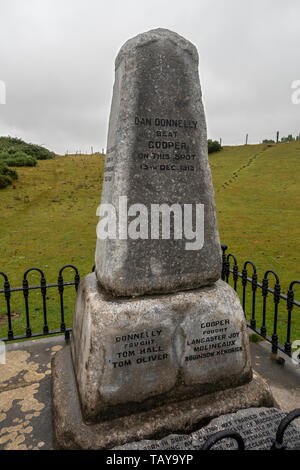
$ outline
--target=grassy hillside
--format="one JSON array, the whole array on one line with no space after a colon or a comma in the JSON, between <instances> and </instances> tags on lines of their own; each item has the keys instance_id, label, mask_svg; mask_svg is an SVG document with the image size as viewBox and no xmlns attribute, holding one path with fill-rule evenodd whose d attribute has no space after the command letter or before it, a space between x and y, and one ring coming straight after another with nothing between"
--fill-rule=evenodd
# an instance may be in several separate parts
<instances>
[{"instance_id":1,"label":"grassy hillside","mask_svg":"<svg viewBox=\"0 0 300 470\"><path fill-rule=\"evenodd\" d=\"M36 266L44 270L48 282L56 282L59 268L65 264L71 263L77 266L82 276L88 273L93 266L97 224L96 209L100 202L104 156L63 156L52 160L40 161L36 168L18 168L19 179L11 186L0 191L1 210L0 217L0 243L1 257L0 270L6 272L13 286L22 286L22 276L27 267ZM237 256L241 270L243 261L250 259L256 264L260 281L265 270L271 268L278 272L283 290L287 290L290 281L300 277L299 266L300 228L299 220L300 198L300 142L272 146L254 145L235 147L225 147L222 152L211 154L210 159L215 190L219 228L222 242L229 244L229 250ZM56 288L48 291L48 308L50 328L57 328L59 324L57 305L59 300ZM24 331L24 304L21 294L14 294L14 322L19 333ZM39 292L30 292L30 303L34 306L32 322L34 328L41 324L42 311ZM75 295L70 289L66 289L65 300L68 327L70 326ZM280 340L284 341L286 322L285 307L282 303L280 313ZM294 339L300 339L300 328L294 324L292 334ZM39 283L39 274L31 273L30 283ZM0 320L0 337L5 335L4 319ZM2 295L0 301L0 315L6 311ZM295 309L295 315L300 326L300 309ZM272 325L272 309L267 324ZM66 274L66 279L70 280L73 274ZM271 297L269 303L272 308Z\"/></svg>"},{"instance_id":2,"label":"grassy hillside","mask_svg":"<svg viewBox=\"0 0 300 470\"><path fill-rule=\"evenodd\" d=\"M295 279L300 279L299 261L300 243L300 225L299 221L300 201L300 142L281 144L276 146L258 145L231 147L225 147L222 152L213 154L210 159L216 196L217 213L221 239L229 245L229 251L237 256L240 272L243 267L243 261L252 260L257 268L260 282L266 269L272 269L279 275L282 291L286 293L290 282ZM281 301L279 308L279 321L278 330L280 342L284 343L286 339L287 321L286 303ZM300 309L295 307L293 312L292 335L293 340L300 338ZM268 313L267 319L268 333L272 333L274 308L273 298L269 294L267 303ZM261 327L262 309L261 290L257 290L257 325ZM251 311L251 286L248 286L247 311ZM300 300L300 288L295 291L295 298ZM273 287L275 280L270 276L270 286ZM249 274L251 277L251 270L249 266Z\"/></svg>"},{"instance_id":3,"label":"grassy hillside","mask_svg":"<svg viewBox=\"0 0 300 470\"><path fill-rule=\"evenodd\" d=\"M14 170L10 170L9 167L20 167L27 166L31 167L36 166L38 160L52 159L55 158L55 154L44 147L33 144L29 144L18 138L6 137L0 137L0 190L12 184L14 180L18 178L18 173Z\"/></svg>"},{"instance_id":4,"label":"grassy hillside","mask_svg":"<svg viewBox=\"0 0 300 470\"><path fill-rule=\"evenodd\" d=\"M216 202L220 234L223 242L227 243L240 260L252 259L261 273L270 267L279 273L283 288L288 289L288 281L296 277L300 277L299 266L300 231L299 215L300 203L300 142L291 144L282 144L269 147L265 145L257 145L233 147L225 147L223 151L212 155L210 159L216 196Z\"/></svg>"}]
</instances>

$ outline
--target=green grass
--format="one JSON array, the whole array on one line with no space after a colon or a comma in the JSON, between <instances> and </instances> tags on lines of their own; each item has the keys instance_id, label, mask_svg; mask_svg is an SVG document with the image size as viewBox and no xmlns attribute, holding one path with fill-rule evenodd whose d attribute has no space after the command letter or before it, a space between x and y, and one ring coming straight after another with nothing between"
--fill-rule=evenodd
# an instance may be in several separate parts
<instances>
[{"instance_id":1,"label":"green grass","mask_svg":"<svg viewBox=\"0 0 300 470\"><path fill-rule=\"evenodd\" d=\"M242 261L249 259L254 261L261 275L267 269L271 268L278 272L282 286L286 291L290 280L300 276L299 267L300 229L299 219L300 199L299 175L300 165L300 143L294 144L282 144L271 147L264 145L255 145L239 147L225 147L223 151L212 155L210 159L216 196L216 201L218 220L221 239L229 245L231 251Z\"/></svg>"},{"instance_id":2,"label":"green grass","mask_svg":"<svg viewBox=\"0 0 300 470\"><path fill-rule=\"evenodd\" d=\"M221 240L229 246L228 251L236 255L240 272L243 267L244 261L251 260L256 264L259 282L267 269L272 269L277 272L280 280L282 291L286 293L290 282L295 279L300 279L299 264L300 238L299 212L300 206L300 142L271 146L265 145L254 145L231 147L225 147L222 152L212 154L210 159L216 196L217 215ZM280 342L285 343L287 324L287 315L285 302L281 301L279 307L278 333ZM292 339L300 339L300 309L295 307L293 312L292 333ZM268 309L267 324L268 333L272 334L274 306L272 297L269 293L267 305ZM261 326L262 297L260 288L257 292L257 327ZM246 307L246 311L251 313L251 287L249 284ZM295 298L300 299L300 288L295 291ZM270 276L270 287L274 286L275 279ZM238 292L241 297L241 283ZM249 266L249 276L253 275Z\"/></svg>"},{"instance_id":3,"label":"green grass","mask_svg":"<svg viewBox=\"0 0 300 470\"><path fill-rule=\"evenodd\" d=\"M19 179L10 186L0 191L0 241L1 257L0 270L8 275L12 286L21 286L23 273L28 268L34 266L41 268L45 273L47 282L57 282L58 271L61 266L71 263L78 267L81 277L90 272L94 262L97 218L96 209L100 202L104 162L104 157L99 155L58 157L54 160L41 160L36 168L18 168ZM300 277L299 269L300 227L299 221L300 191L299 186L300 142L270 147L266 144L235 147L225 147L222 151L209 155L215 189L218 220L221 239L237 257L240 271L244 261L250 259L256 264L260 281L266 269L273 269L278 273L283 291L287 290L290 281ZM31 291L29 297L32 329L37 332L43 330L41 295L39 291ZM11 295L15 334L22 334L26 326L22 293L16 293ZM59 328L59 298L57 289L49 289L47 295L49 325L51 329ZM75 294L74 287L66 288L64 298L67 326L71 326ZM286 307L281 301L279 315L279 340L284 343L286 328ZM5 304L2 294L0 300L0 338L7 335L7 327L5 321ZM300 309L295 307L292 334L292 339L300 339ZM273 311L272 297L268 298L268 332L272 333ZM36 273L30 273L29 284L38 284L40 276ZM261 293L258 289L257 318L260 327ZM73 273L67 270L65 280L73 280ZM250 299L248 298L246 311L250 311ZM271 288L275 284L270 277ZM299 289L295 297L300 298Z\"/></svg>"},{"instance_id":4,"label":"green grass","mask_svg":"<svg viewBox=\"0 0 300 470\"><path fill-rule=\"evenodd\" d=\"M58 157L54 160L39 161L37 168L19 168L19 180L13 185L0 191L1 212L0 217L0 240L1 258L0 271L4 271L8 276L12 286L21 286L23 274L30 266L39 267L45 274L47 283L57 282L59 268L66 264L75 264L82 277L90 272L94 263L94 254L96 238L96 209L100 202L104 157L99 156L78 156ZM21 293L14 293L12 297L12 308L15 334L23 334L25 327L24 300ZM42 306L40 291L31 291L29 297L32 330L37 332L42 331ZM50 329L59 329L59 298L57 289L52 288L47 291L48 317ZM71 326L73 308L75 297L75 288L65 288L64 300L67 326ZM0 298L0 337L5 337L7 328L3 316L5 309L3 294ZM38 285L41 279L37 272L29 273L29 284ZM74 280L74 273L68 269L64 274L64 279L68 281Z\"/></svg>"},{"instance_id":5,"label":"green grass","mask_svg":"<svg viewBox=\"0 0 300 470\"><path fill-rule=\"evenodd\" d=\"M55 154L44 147L33 144L29 144L18 138L15 138L2 136L0 139L0 190L12 184L13 180L18 178L18 174L15 170L9 173L8 167L17 167L30 166L28 167L36 166L38 160L52 159L55 158Z\"/></svg>"},{"instance_id":6,"label":"green grass","mask_svg":"<svg viewBox=\"0 0 300 470\"><path fill-rule=\"evenodd\" d=\"M253 343L258 343L264 339L260 336L254 333L255 334L250 334L249 337L249 341Z\"/></svg>"}]
</instances>

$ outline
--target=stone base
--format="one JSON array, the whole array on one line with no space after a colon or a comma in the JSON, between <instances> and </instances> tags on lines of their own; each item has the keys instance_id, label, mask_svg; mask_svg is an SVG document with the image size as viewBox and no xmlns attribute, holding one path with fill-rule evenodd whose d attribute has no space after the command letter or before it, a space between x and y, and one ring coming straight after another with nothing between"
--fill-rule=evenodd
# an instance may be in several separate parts
<instances>
[{"instance_id":1,"label":"stone base","mask_svg":"<svg viewBox=\"0 0 300 470\"><path fill-rule=\"evenodd\" d=\"M70 346L66 345L63 349L56 354L52 360L52 388L55 434L56 438L56 447L60 449L91 449L95 450L108 449L131 442L147 439L160 439L173 433L189 433L206 425L212 419L224 414L236 412L241 409L256 407L269 407L276 406L270 390L264 380L255 374L252 381L244 385L234 388L175 403L170 404L147 411L113 419L96 424L88 425L83 421L71 357Z\"/></svg>"},{"instance_id":2,"label":"stone base","mask_svg":"<svg viewBox=\"0 0 300 470\"><path fill-rule=\"evenodd\" d=\"M222 281L217 281L214 285L193 290L164 295L133 298L112 298L98 284L94 272L81 280L78 290L73 321L71 345L73 363L84 420L88 423L95 423L145 411L221 390L237 387L251 381L252 375L247 328L243 311L237 294L229 285Z\"/></svg>"}]
</instances>

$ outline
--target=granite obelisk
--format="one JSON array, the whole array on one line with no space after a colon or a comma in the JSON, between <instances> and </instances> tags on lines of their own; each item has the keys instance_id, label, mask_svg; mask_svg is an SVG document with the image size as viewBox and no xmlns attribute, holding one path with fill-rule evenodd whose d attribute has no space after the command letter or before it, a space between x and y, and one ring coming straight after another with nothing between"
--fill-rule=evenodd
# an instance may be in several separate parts
<instances>
[{"instance_id":1,"label":"granite obelisk","mask_svg":"<svg viewBox=\"0 0 300 470\"><path fill-rule=\"evenodd\" d=\"M135 234L138 238L132 239L128 234L128 226L122 227L122 234L115 239L98 240L96 252L96 272L98 280L104 288L116 296L142 295L152 293L165 293L194 288L211 284L220 278L221 257L213 188L208 160L206 124L198 72L198 54L195 46L177 34L163 29L158 29L138 36L128 41L121 49L117 57L115 67L115 80L109 127L106 162L102 195L102 203L112 203L116 209L118 221L124 224L124 215L119 212L119 197L126 197L128 208L141 203L147 208L149 219L152 205L174 206L183 212L186 205L202 204L204 208L204 230L203 245L199 250L200 240L193 234L194 240L188 239L183 222L183 238L164 239L159 234L154 238L150 222L146 233ZM162 222L159 228L162 233ZM196 231L195 222L192 228Z\"/></svg>"}]
</instances>

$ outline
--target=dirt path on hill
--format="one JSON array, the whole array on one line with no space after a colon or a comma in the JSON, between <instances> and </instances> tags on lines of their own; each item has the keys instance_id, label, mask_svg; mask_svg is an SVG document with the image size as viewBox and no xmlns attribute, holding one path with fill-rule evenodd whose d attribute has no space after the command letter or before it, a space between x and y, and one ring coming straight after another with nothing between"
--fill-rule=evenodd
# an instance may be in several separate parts
<instances>
[{"instance_id":1,"label":"dirt path on hill","mask_svg":"<svg viewBox=\"0 0 300 470\"><path fill-rule=\"evenodd\" d=\"M247 162L243 165L237 169L233 171L232 175L216 190L216 193L220 192L222 189L226 189L234 183L239 176L241 172L245 169L249 167L255 162L257 158L274 146L272 145L273 146L268 146L263 149L249 158Z\"/></svg>"}]
</instances>

